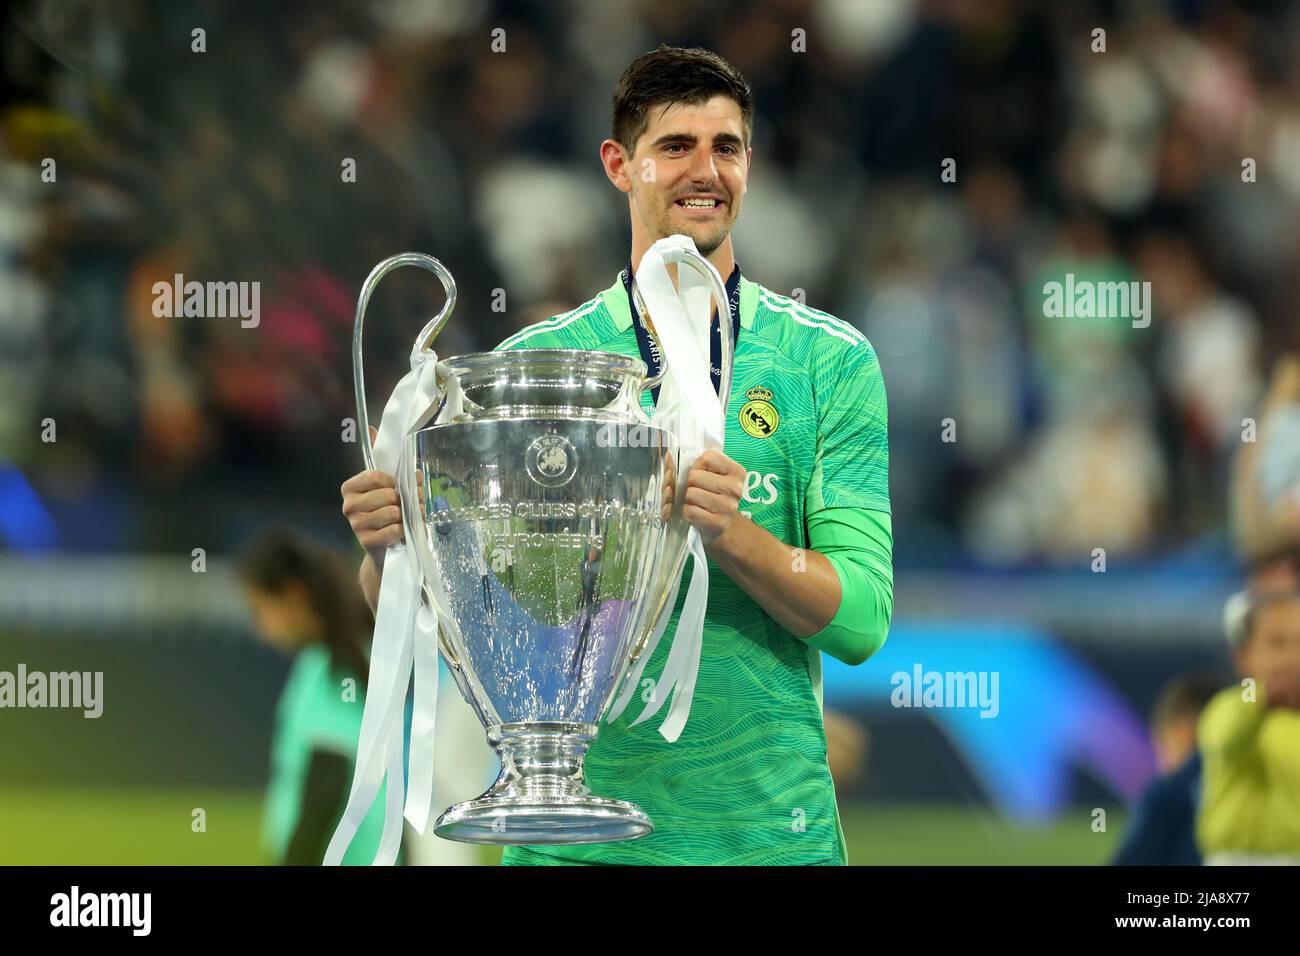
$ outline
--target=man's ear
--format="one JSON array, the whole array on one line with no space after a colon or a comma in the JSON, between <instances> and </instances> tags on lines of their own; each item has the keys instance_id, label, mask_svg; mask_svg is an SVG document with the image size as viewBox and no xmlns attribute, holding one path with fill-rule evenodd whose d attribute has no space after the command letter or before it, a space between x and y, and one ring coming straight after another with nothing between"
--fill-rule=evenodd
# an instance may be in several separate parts
<instances>
[{"instance_id":1,"label":"man's ear","mask_svg":"<svg viewBox=\"0 0 1300 956\"><path fill-rule=\"evenodd\" d=\"M606 139L600 145L600 157L607 177L616 188L625 193L631 193L631 159L627 154L622 144L612 139Z\"/></svg>"}]
</instances>

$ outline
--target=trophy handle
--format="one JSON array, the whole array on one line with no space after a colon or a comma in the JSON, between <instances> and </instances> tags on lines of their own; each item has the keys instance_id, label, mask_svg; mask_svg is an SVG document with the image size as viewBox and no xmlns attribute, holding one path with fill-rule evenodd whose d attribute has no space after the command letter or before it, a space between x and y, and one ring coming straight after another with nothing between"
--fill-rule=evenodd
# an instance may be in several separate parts
<instances>
[{"instance_id":1,"label":"trophy handle","mask_svg":"<svg viewBox=\"0 0 1300 956\"><path fill-rule=\"evenodd\" d=\"M411 265L418 266L436 274L442 282L446 296L444 305L437 315L424 326L416 340L424 351L429 351L434 341L448 320L456 304L457 292L455 281L451 274L439 260L426 254L415 252L404 252L385 259L375 266L363 284L355 316L352 352L354 385L358 424L364 460L367 470L375 470L373 448L369 433L369 422L365 394L362 341L365 312L371 295L380 280L388 273L403 266Z\"/></svg>"},{"instance_id":2,"label":"trophy handle","mask_svg":"<svg viewBox=\"0 0 1300 956\"><path fill-rule=\"evenodd\" d=\"M664 263L690 266L712 286L712 297L718 307L720 326L723 316L731 313L725 284L703 256L696 251L683 249L671 249L664 254ZM719 396L725 421L730 396L734 358L734 340L723 328L720 333L722 366L719 389ZM668 371L668 361L665 353L660 371L657 375L644 379L640 388L641 392L660 385ZM644 315L648 312L638 287L633 282L633 293L636 306Z\"/></svg>"}]
</instances>

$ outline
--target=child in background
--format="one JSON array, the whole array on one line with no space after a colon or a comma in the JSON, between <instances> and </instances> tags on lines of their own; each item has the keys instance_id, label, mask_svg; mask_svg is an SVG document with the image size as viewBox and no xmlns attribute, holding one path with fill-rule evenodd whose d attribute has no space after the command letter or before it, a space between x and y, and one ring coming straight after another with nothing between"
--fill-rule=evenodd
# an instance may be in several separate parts
<instances>
[{"instance_id":1,"label":"child in background","mask_svg":"<svg viewBox=\"0 0 1300 956\"><path fill-rule=\"evenodd\" d=\"M1198 727L1198 742L1204 762L1202 804L1197 826L1198 840L1207 864L1300 863L1300 592L1292 589L1257 589L1232 595L1225 607L1225 628L1243 684L1221 691L1207 706Z\"/></svg>"},{"instance_id":2,"label":"child in background","mask_svg":"<svg viewBox=\"0 0 1300 956\"><path fill-rule=\"evenodd\" d=\"M319 866L343 811L352 782L356 748L362 720L368 665L367 646L373 627L372 613L357 589L350 571L334 553L289 530L266 532L251 545L240 561L240 576L260 640L294 658L293 667L276 709L271 771L264 821L263 845L276 864ZM344 865L368 865L373 861L382 834L385 787L381 791L343 859Z\"/></svg>"},{"instance_id":3,"label":"child in background","mask_svg":"<svg viewBox=\"0 0 1300 956\"><path fill-rule=\"evenodd\" d=\"M1158 776L1148 784L1137 804L1114 865L1201 865L1201 857L1195 841L1196 814L1202 782L1202 761L1196 746L1197 724L1204 708L1223 686L1223 680L1209 675L1190 674L1176 677L1160 693L1152 713L1151 730L1158 767Z\"/></svg>"}]
</instances>

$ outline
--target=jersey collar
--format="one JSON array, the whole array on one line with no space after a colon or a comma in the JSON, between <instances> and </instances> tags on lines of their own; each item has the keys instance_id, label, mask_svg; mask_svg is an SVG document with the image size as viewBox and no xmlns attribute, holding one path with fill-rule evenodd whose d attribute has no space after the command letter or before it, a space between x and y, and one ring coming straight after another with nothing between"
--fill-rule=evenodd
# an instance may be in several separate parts
<instances>
[{"instance_id":1,"label":"jersey collar","mask_svg":"<svg viewBox=\"0 0 1300 956\"><path fill-rule=\"evenodd\" d=\"M632 318L625 285L620 272L615 278L614 283L601 293L603 303L618 332L623 332L632 328ZM742 329L748 329L752 327L759 297L757 284L741 275L739 302L740 324Z\"/></svg>"}]
</instances>

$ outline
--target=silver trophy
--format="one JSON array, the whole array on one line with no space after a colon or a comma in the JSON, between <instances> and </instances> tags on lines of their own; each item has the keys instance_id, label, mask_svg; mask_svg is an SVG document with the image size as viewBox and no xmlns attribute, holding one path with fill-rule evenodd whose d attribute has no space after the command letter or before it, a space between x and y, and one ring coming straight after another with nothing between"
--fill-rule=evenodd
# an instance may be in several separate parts
<instances>
[{"instance_id":1,"label":"silver trophy","mask_svg":"<svg viewBox=\"0 0 1300 956\"><path fill-rule=\"evenodd\" d=\"M408 435L405 474L396 476L423 579L424 599L432 604L431 580L439 580L460 633L439 632L439 651L501 760L501 774L485 794L445 810L434 825L437 836L462 842L500 844L579 844L634 839L652 832L651 820L634 804L592 794L584 779L583 759L601 721L645 647L685 565L688 542L681 522L661 520L669 461L680 462L678 437L648 422L639 397L668 371L649 379L641 359L600 351L521 350L476 353L445 359L445 372L460 380L464 412ZM382 261L366 280L359 300L352 345L359 426L367 468L373 468L362 366L362 330L366 305L379 279L397 267L414 264L440 276L447 303L416 339L428 351L456 305L456 283L441 262L421 253L405 253ZM682 252L670 260L706 275L721 316L727 316L726 289L697 253ZM723 334L722 396L730 393L732 337Z\"/></svg>"}]
</instances>

